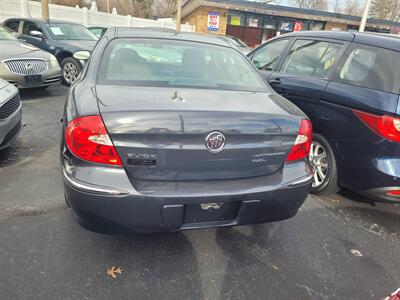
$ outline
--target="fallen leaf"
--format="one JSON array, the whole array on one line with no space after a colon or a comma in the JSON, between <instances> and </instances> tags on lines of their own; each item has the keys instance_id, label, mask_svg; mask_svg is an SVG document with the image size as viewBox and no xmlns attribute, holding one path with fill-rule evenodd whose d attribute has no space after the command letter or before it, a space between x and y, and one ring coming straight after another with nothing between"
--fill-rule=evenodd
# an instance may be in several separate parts
<instances>
[{"instance_id":1,"label":"fallen leaf","mask_svg":"<svg viewBox=\"0 0 400 300\"><path fill-rule=\"evenodd\" d=\"M272 265L272 268L275 270L279 270L279 267L275 266L277 265Z\"/></svg>"},{"instance_id":2,"label":"fallen leaf","mask_svg":"<svg viewBox=\"0 0 400 300\"><path fill-rule=\"evenodd\" d=\"M363 257L362 253L358 250L354 249L351 249L351 253L356 256L361 257Z\"/></svg>"},{"instance_id":3,"label":"fallen leaf","mask_svg":"<svg viewBox=\"0 0 400 300\"><path fill-rule=\"evenodd\" d=\"M120 274L124 271L123 270L121 267L117 267L113 266L111 268L107 268L107 275L112 278L115 279L116 279L118 275L116 274Z\"/></svg>"}]
</instances>

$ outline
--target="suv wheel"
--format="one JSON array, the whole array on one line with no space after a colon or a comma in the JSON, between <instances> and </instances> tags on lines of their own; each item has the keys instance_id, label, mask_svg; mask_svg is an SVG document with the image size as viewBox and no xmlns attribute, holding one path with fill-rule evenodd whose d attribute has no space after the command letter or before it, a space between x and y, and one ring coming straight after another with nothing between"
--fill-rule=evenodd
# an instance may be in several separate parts
<instances>
[{"instance_id":1,"label":"suv wheel","mask_svg":"<svg viewBox=\"0 0 400 300\"><path fill-rule=\"evenodd\" d=\"M82 67L79 61L71 57L67 57L61 62L61 66L63 78L63 83L68 86L69 86L75 82L78 78L78 76L82 69Z\"/></svg>"},{"instance_id":2,"label":"suv wheel","mask_svg":"<svg viewBox=\"0 0 400 300\"><path fill-rule=\"evenodd\" d=\"M322 135L318 134L314 134L310 152L309 158L314 169L314 181L312 185L311 193L323 195L328 195L334 193L338 191L337 176L337 170L336 161L331 147L326 139Z\"/></svg>"}]
</instances>

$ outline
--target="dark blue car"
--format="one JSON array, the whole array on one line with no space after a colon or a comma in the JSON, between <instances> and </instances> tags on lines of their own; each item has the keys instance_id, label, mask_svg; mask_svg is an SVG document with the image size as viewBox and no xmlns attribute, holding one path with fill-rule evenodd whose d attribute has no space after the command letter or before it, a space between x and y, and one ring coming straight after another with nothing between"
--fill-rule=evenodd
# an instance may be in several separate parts
<instances>
[{"instance_id":1,"label":"dark blue car","mask_svg":"<svg viewBox=\"0 0 400 300\"><path fill-rule=\"evenodd\" d=\"M362 33L338 32L300 32L286 35L273 39L254 50L248 56L258 68L264 77L277 92L291 101L304 111L313 122L314 131L313 142L310 157L315 167L313 193L329 194L336 191L339 186L348 188L374 199L400 203L400 112L399 99L400 77L400 39L393 36Z\"/></svg>"},{"instance_id":2,"label":"dark blue car","mask_svg":"<svg viewBox=\"0 0 400 300\"><path fill-rule=\"evenodd\" d=\"M78 51L92 51L98 39L96 36L85 27L79 24L62 21L46 21L39 19L13 18L5 21L4 26L15 33L22 39L28 43L51 53L56 57L61 67L63 74L63 82L67 85L72 84L77 78L83 66L81 62L73 57L73 54Z\"/></svg>"}]
</instances>

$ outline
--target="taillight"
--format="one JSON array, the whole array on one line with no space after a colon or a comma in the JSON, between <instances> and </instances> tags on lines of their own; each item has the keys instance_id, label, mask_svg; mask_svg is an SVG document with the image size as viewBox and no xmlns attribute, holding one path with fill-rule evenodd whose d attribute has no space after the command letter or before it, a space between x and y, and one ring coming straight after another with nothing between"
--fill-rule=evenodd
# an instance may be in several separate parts
<instances>
[{"instance_id":1,"label":"taillight","mask_svg":"<svg viewBox=\"0 0 400 300\"><path fill-rule=\"evenodd\" d=\"M400 190L394 190L386 192L387 195L390 196L395 197L399 197L400 199Z\"/></svg>"},{"instance_id":2,"label":"taillight","mask_svg":"<svg viewBox=\"0 0 400 300\"><path fill-rule=\"evenodd\" d=\"M303 119L301 123L300 129L294 145L287 159L287 161L294 161L298 160L303 159L309 156L310 149L312 141L312 124L310 120L307 120Z\"/></svg>"},{"instance_id":3,"label":"taillight","mask_svg":"<svg viewBox=\"0 0 400 300\"><path fill-rule=\"evenodd\" d=\"M354 112L369 128L382 137L391 141L400 142L400 119L390 116L380 116L356 110Z\"/></svg>"},{"instance_id":4,"label":"taillight","mask_svg":"<svg viewBox=\"0 0 400 300\"><path fill-rule=\"evenodd\" d=\"M85 116L74 119L68 125L66 129L65 136L66 144L71 152L78 157L84 160L96 163L111 165L122 166L122 163L112 143L101 117L98 115L93 115L91 116Z\"/></svg>"}]
</instances>

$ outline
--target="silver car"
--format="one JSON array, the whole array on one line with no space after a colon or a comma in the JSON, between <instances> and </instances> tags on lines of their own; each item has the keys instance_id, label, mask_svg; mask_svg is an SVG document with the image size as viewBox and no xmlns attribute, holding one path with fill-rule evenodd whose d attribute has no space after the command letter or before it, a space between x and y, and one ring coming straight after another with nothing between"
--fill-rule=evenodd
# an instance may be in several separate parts
<instances>
[{"instance_id":1,"label":"silver car","mask_svg":"<svg viewBox=\"0 0 400 300\"><path fill-rule=\"evenodd\" d=\"M20 132L23 126L22 119L22 115L21 102L18 90L15 86L11 84L4 80L0 79L0 150L6 148L13 142Z\"/></svg>"},{"instance_id":2,"label":"silver car","mask_svg":"<svg viewBox=\"0 0 400 300\"><path fill-rule=\"evenodd\" d=\"M56 58L51 54L29 44L21 42L15 38L6 30L0 26L0 77L20 88L29 88L40 87L44 88L50 85L60 83L61 79L61 69Z\"/></svg>"}]
</instances>

